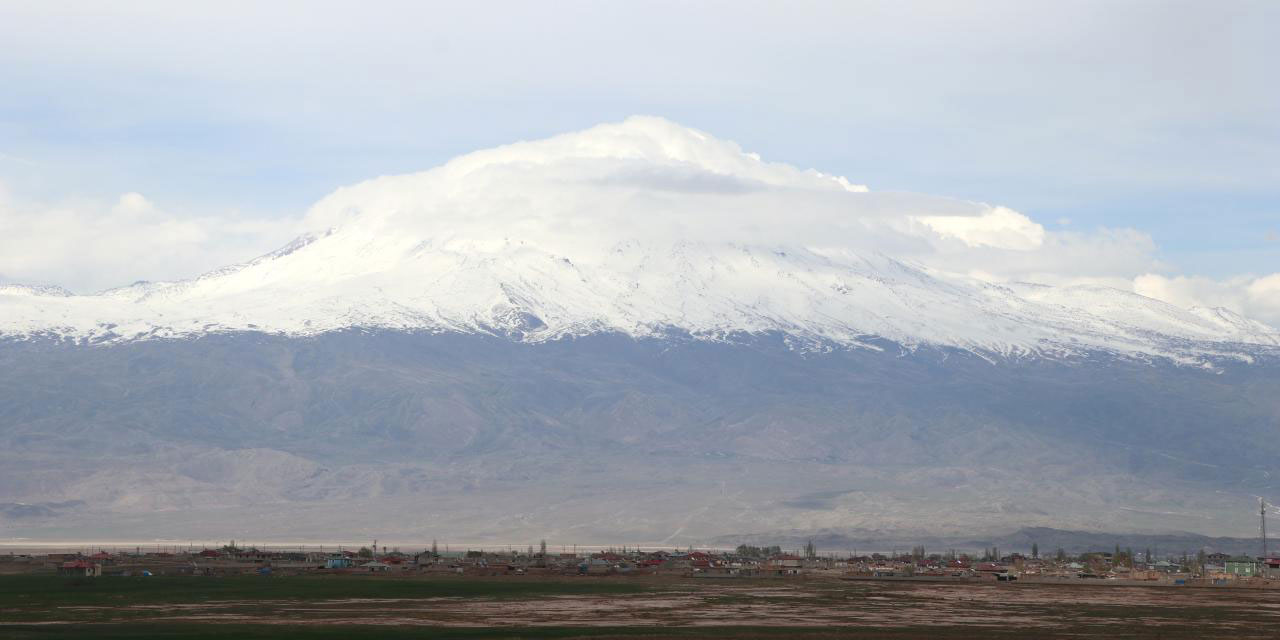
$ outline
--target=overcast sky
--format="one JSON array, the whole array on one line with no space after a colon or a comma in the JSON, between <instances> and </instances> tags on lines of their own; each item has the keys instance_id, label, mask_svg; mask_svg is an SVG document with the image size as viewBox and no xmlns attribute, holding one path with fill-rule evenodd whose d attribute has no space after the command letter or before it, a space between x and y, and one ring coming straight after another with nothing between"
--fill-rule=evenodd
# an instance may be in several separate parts
<instances>
[{"instance_id":1,"label":"overcast sky","mask_svg":"<svg viewBox=\"0 0 1280 640\"><path fill-rule=\"evenodd\" d=\"M863 3L639 2L465 3L115 3L0 2L0 246L0 281L51 283L87 290L145 279L185 277L270 250L288 240L307 207L337 187L379 175L420 171L469 151L650 113L703 130L771 160L836 174L872 188L949 196L1010 207L1052 231L1090 233L1127 229L1149 238L1156 269L1113 274L1170 300L1246 305L1239 296L1280 296L1264 277L1280 271L1280 95L1274 64L1280 59L1280 2L1017 2Z\"/></svg>"}]
</instances>

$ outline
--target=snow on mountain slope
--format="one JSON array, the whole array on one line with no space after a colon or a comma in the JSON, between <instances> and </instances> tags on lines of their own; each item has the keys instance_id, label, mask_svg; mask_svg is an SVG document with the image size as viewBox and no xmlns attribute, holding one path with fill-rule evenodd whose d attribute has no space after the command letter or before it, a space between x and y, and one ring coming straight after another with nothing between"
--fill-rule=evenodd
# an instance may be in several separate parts
<instances>
[{"instance_id":1,"label":"snow on mountain slope","mask_svg":"<svg viewBox=\"0 0 1280 640\"><path fill-rule=\"evenodd\" d=\"M92 295L70 295L57 288L0 287L0 336L54 335L92 341L187 336L213 331L254 330L305 336L350 327L501 333L532 342L606 330L647 337L675 330L712 340L737 332L780 331L805 340L869 346L885 339L905 345L941 345L1000 355L1063 355L1093 350L1190 359L1213 354L1248 357L1252 348L1280 346L1280 332L1222 310L1184 309L1120 290L1094 286L1001 285L949 273L910 258L923 244L953 242L1019 252L1043 242L1043 229L1020 214L1000 207L910 194L877 194L842 178L765 162L729 143L657 118L634 118L585 131L468 154L423 173L379 178L338 190L315 205L305 219L312 231L277 252L187 281L137 284Z\"/></svg>"}]
</instances>

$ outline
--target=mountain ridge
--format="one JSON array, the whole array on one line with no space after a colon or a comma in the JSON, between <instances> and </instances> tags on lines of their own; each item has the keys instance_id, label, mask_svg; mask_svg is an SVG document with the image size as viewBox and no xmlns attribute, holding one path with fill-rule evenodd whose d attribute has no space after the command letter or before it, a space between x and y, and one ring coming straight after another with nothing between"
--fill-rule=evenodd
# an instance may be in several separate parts
<instances>
[{"instance_id":1,"label":"mountain ridge","mask_svg":"<svg viewBox=\"0 0 1280 640\"><path fill-rule=\"evenodd\" d=\"M50 333L87 341L189 336L210 331L260 330L288 335L306 335L354 327L460 332L517 329L521 340L537 341L606 330L647 338L675 329L707 340L735 332L781 331L802 339L863 347L878 337L905 345L952 346L1000 356L1037 355L1050 357L1093 350L1198 362L1205 356L1252 357L1254 349L1280 347L1280 332L1222 309L1183 309L1124 291L1097 286L1051 287L957 281L883 256L859 257L856 265L838 264L811 252L741 247L698 247L696 259L683 255L687 246L670 249L683 268L666 281L607 265L580 268L569 258L525 252L479 259L490 272L467 265L468 257L432 255L450 264L429 273L445 285L435 292L403 291L408 276L375 274L356 287L291 297L279 287L232 295L230 304L216 292L228 277L262 277L254 273L319 243L312 239L287 252L279 252L209 276L175 283L140 283L94 296L72 296L64 292L23 291L12 285L0 290L4 313L0 334L19 337ZM788 282L767 294L717 295L740 267L741 261ZM632 260L649 260L652 251ZM450 304L467 295L467 304Z\"/></svg>"},{"instance_id":2,"label":"mountain ridge","mask_svg":"<svg viewBox=\"0 0 1280 640\"><path fill-rule=\"evenodd\" d=\"M492 335L349 330L302 338L260 333L207 334L191 340L151 340L86 346L41 341L0 342L0 436L12 446L0 454L0 503L85 505L0 520L8 535L57 537L89 527L112 536L284 536L301 526L318 539L366 530L399 536L443 534L497 542L516 536L630 542L693 541L736 532L834 528L925 529L945 536L1031 525L1094 530L1177 530L1244 535L1256 524L1256 497L1274 488L1280 358L1219 362L1216 371L1122 358L1010 360L995 366L969 351L941 348L836 349L798 353L784 334L734 337L735 342L597 334L532 344Z\"/></svg>"}]
</instances>

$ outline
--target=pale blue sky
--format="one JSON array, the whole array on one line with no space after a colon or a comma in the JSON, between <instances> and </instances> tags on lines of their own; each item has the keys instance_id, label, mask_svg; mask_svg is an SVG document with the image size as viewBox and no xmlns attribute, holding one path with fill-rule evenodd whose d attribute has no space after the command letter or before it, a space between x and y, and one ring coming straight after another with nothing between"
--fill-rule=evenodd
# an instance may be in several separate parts
<instances>
[{"instance_id":1,"label":"pale blue sky","mask_svg":"<svg viewBox=\"0 0 1280 640\"><path fill-rule=\"evenodd\" d=\"M1126 2L760 3L740 2L669 3L456 3L64 3L0 3L0 195L29 217L46 205L113 200L134 191L174 216L294 217L333 188L377 175L422 170L466 151L578 129L638 113L658 115L735 141L768 159L838 174L877 190L906 190L1008 205L1050 228L1133 227L1151 235L1171 273L1219 277L1280 272L1280 35L1280 2Z\"/></svg>"}]
</instances>

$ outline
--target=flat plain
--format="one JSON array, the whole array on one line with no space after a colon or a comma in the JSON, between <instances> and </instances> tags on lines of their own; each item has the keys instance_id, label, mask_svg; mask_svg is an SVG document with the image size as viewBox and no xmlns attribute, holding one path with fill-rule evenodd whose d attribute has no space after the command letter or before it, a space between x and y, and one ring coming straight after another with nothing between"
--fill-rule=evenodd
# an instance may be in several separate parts
<instances>
[{"instance_id":1,"label":"flat plain","mask_svg":"<svg viewBox=\"0 0 1280 640\"><path fill-rule=\"evenodd\" d=\"M112 638L350 638L354 637L475 638L612 638L685 637L786 638L864 637L869 638L1057 637L1272 638L1280 621L1280 591L1260 589L1041 584L847 581L836 579L706 579L663 577L469 577L291 576L78 578L0 575L0 637L17 639L77 637Z\"/></svg>"}]
</instances>

